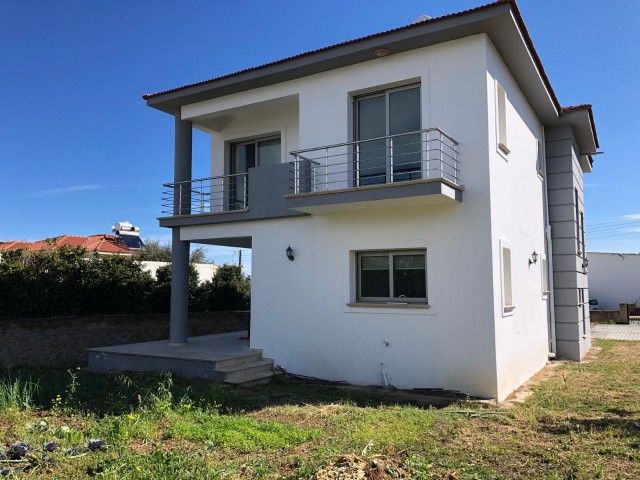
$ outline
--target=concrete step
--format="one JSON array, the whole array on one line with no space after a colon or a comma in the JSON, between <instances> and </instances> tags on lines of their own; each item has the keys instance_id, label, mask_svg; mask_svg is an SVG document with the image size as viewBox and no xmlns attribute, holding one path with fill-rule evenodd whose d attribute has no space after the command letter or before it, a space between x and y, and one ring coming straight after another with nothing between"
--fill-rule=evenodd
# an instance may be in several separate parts
<instances>
[{"instance_id":1,"label":"concrete step","mask_svg":"<svg viewBox=\"0 0 640 480\"><path fill-rule=\"evenodd\" d=\"M249 387L266 384L271 382L273 378L274 374L272 371L270 372L255 373L249 376L245 376L239 380L228 380L224 383L244 387Z\"/></svg>"},{"instance_id":2,"label":"concrete step","mask_svg":"<svg viewBox=\"0 0 640 480\"><path fill-rule=\"evenodd\" d=\"M273 359L262 359L251 363L231 367L224 369L216 369L216 373L221 374L225 382L238 384L241 383L246 379L252 380L254 375L263 374L273 375L273 366L274 364Z\"/></svg>"},{"instance_id":3,"label":"concrete step","mask_svg":"<svg viewBox=\"0 0 640 480\"><path fill-rule=\"evenodd\" d=\"M227 358L222 359L215 361L215 370L223 370L253 363L262 359L262 353L259 349L248 353L234 355Z\"/></svg>"},{"instance_id":4,"label":"concrete step","mask_svg":"<svg viewBox=\"0 0 640 480\"><path fill-rule=\"evenodd\" d=\"M89 352L88 366L96 370L105 372L114 371L121 371L144 372L152 371L161 372L171 371L176 375L188 378L204 378L219 383L223 380L223 376L215 371L215 363L210 361L204 360L185 358L172 358L137 355L133 354L110 352L104 352L94 350Z\"/></svg>"}]
</instances>

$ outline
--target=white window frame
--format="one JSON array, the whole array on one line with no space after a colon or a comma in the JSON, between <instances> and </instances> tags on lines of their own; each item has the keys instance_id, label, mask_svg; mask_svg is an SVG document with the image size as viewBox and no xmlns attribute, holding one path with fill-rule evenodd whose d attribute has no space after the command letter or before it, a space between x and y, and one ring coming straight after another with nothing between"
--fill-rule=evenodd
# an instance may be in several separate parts
<instances>
[{"instance_id":1,"label":"white window frame","mask_svg":"<svg viewBox=\"0 0 640 480\"><path fill-rule=\"evenodd\" d=\"M511 151L508 147L507 109L508 104L508 100L506 92L502 86L496 81L496 89L495 93L496 97L496 131L497 151L506 159Z\"/></svg>"},{"instance_id":2,"label":"white window frame","mask_svg":"<svg viewBox=\"0 0 640 480\"><path fill-rule=\"evenodd\" d=\"M515 308L515 304L513 296L513 252L509 241L501 239L499 243L500 269L501 288L502 310L503 316L512 316ZM504 250L509 250L509 260L508 265L506 265Z\"/></svg>"},{"instance_id":3,"label":"white window frame","mask_svg":"<svg viewBox=\"0 0 640 480\"><path fill-rule=\"evenodd\" d=\"M545 174L545 161L544 148L540 140L536 140L537 149L536 168L538 177L543 181Z\"/></svg>"},{"instance_id":4,"label":"white window frame","mask_svg":"<svg viewBox=\"0 0 640 480\"><path fill-rule=\"evenodd\" d=\"M355 282L356 304L369 304L428 305L429 290L428 285L428 258L426 249L386 249L384 250L367 250L355 252ZM425 264L424 270L425 280L425 298L417 298L394 297L393 274L393 257L396 255L423 255ZM369 256L381 256L385 254L389 255L389 297L363 297L361 294L361 258Z\"/></svg>"},{"instance_id":5,"label":"white window frame","mask_svg":"<svg viewBox=\"0 0 640 480\"><path fill-rule=\"evenodd\" d=\"M550 293L549 280L548 263L546 255L541 255L541 284L542 294L543 298L547 298Z\"/></svg>"}]
</instances>

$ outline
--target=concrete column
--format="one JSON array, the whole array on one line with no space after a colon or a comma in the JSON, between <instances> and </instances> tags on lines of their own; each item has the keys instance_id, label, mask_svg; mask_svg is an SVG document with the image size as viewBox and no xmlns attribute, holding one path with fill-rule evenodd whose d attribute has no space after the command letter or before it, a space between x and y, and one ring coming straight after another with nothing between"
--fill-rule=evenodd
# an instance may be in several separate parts
<instances>
[{"instance_id":1,"label":"concrete column","mask_svg":"<svg viewBox=\"0 0 640 480\"><path fill-rule=\"evenodd\" d=\"M174 165L174 183L176 183L174 190L174 215L189 215L191 212L191 183L178 183L191 180L192 174L192 122L181 120L181 108L177 107L175 113L175 142Z\"/></svg>"},{"instance_id":2,"label":"concrete column","mask_svg":"<svg viewBox=\"0 0 640 480\"><path fill-rule=\"evenodd\" d=\"M180 241L180 235L179 228L172 228L172 265L171 288L170 325L170 345L183 345L187 343L188 333L188 328L189 278L189 264L190 242Z\"/></svg>"},{"instance_id":3,"label":"concrete column","mask_svg":"<svg viewBox=\"0 0 640 480\"><path fill-rule=\"evenodd\" d=\"M186 344L188 336L189 268L190 242L180 241L180 228L175 226L172 230L172 267L171 290L170 325L170 345L177 346ZM181 120L181 107L177 107L175 113L175 145L174 168L174 182L176 183L174 191L174 215L188 215L191 211L190 207L191 191L189 183L177 183L191 180L192 172L192 126L191 122Z\"/></svg>"}]
</instances>

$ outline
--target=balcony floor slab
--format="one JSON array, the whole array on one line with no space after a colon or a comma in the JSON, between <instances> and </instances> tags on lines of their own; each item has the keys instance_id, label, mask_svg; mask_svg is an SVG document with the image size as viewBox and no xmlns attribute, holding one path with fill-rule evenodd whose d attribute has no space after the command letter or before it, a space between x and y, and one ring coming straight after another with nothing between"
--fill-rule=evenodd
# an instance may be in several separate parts
<instances>
[{"instance_id":1,"label":"balcony floor slab","mask_svg":"<svg viewBox=\"0 0 640 480\"><path fill-rule=\"evenodd\" d=\"M443 179L429 179L427 180L418 180L392 184L374 185L362 187L306 193L285 196L288 208L297 211L312 214L334 213L352 211L373 210L383 208L397 208L428 205L457 204L462 202L462 192L464 188Z\"/></svg>"}]
</instances>

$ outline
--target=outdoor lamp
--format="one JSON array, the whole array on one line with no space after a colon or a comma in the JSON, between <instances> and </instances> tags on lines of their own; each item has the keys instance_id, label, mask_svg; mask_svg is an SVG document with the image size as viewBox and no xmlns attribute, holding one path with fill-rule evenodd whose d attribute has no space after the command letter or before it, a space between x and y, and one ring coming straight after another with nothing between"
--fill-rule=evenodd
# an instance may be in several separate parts
<instances>
[{"instance_id":1,"label":"outdoor lamp","mask_svg":"<svg viewBox=\"0 0 640 480\"><path fill-rule=\"evenodd\" d=\"M589 259L585 257L583 260L583 264L582 265L585 270L587 268L589 263Z\"/></svg>"},{"instance_id":2,"label":"outdoor lamp","mask_svg":"<svg viewBox=\"0 0 640 480\"><path fill-rule=\"evenodd\" d=\"M531 257L529 260L529 265L534 264L536 264L538 260L538 253L534 250L532 254L531 253Z\"/></svg>"},{"instance_id":3,"label":"outdoor lamp","mask_svg":"<svg viewBox=\"0 0 640 480\"><path fill-rule=\"evenodd\" d=\"M286 250L286 254L287 258L291 261L294 261L293 248L292 250L290 244Z\"/></svg>"}]
</instances>

